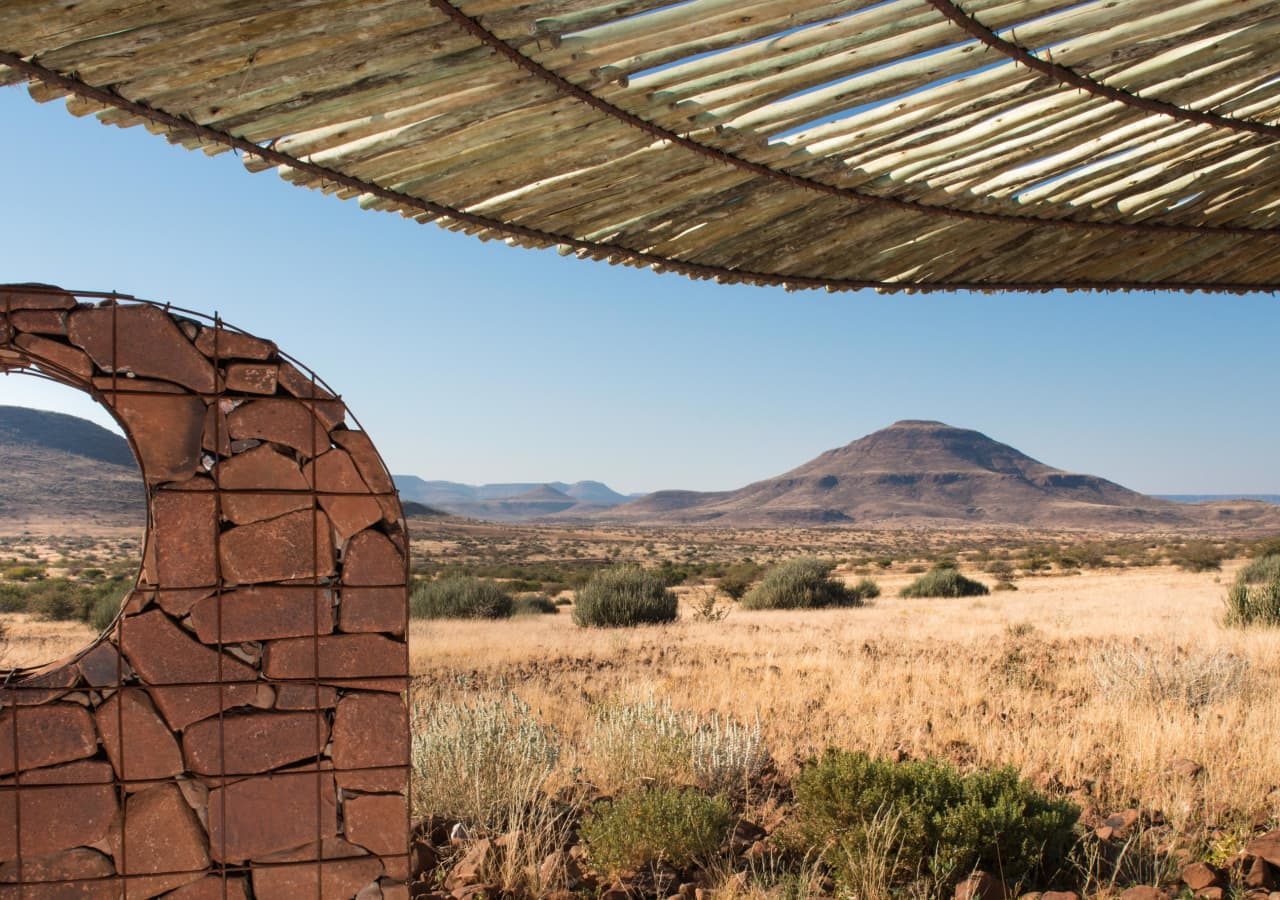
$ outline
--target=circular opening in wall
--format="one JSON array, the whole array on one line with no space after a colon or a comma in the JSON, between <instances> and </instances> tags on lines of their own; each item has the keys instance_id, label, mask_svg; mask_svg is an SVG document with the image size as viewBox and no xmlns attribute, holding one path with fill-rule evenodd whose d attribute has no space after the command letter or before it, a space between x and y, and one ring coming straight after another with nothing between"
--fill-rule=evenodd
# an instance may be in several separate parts
<instances>
[{"instance_id":1,"label":"circular opening in wall","mask_svg":"<svg viewBox=\"0 0 1280 900\"><path fill-rule=\"evenodd\" d=\"M3 635L0 670L24 670L65 658L83 649L111 625L137 578L146 528L145 488L135 455L115 418L80 386L69 386L67 374L9 351L0 376L0 514L0 627Z\"/></svg>"}]
</instances>

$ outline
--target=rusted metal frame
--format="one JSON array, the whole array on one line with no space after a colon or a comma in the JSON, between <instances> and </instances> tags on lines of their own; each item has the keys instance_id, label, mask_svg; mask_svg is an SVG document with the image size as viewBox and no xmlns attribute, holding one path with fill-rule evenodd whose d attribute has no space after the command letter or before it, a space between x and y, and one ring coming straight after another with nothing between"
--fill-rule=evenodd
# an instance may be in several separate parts
<instances>
[{"instance_id":1,"label":"rusted metal frame","mask_svg":"<svg viewBox=\"0 0 1280 900\"><path fill-rule=\"evenodd\" d=\"M319 713L321 688L320 671L320 619L316 601L322 596L320 568L318 531L320 519L320 502L318 494L320 466L314 462L319 456L315 425L318 419L315 408L316 385L314 372L312 372L310 397L297 399L310 414L312 419L309 435L312 463L309 478L311 521L310 537L313 572L308 587L311 593L313 674L312 672L313 704L316 744L322 747L322 730ZM315 760L315 811L316 833L316 900L323 900L323 861L324 857L323 810L323 771L320 755ZM330 440L326 427L326 441ZM336 768L334 772L336 790Z\"/></svg>"},{"instance_id":2,"label":"rusted metal frame","mask_svg":"<svg viewBox=\"0 0 1280 900\"><path fill-rule=\"evenodd\" d=\"M1041 58L1018 44L1002 37L952 0L926 0L931 6L972 37L1009 58L1064 85L1082 90L1099 97L1145 112L1159 114L1183 121L1262 136L1275 140L1280 139L1280 126L1193 109L1158 99L1144 97L1093 79L1069 67Z\"/></svg>"},{"instance_id":3,"label":"rusted metal frame","mask_svg":"<svg viewBox=\"0 0 1280 900\"><path fill-rule=\"evenodd\" d=\"M695 141L638 116L599 97L525 55L447 0L427 0L433 6L475 37L526 71L576 99L607 115L644 132L657 139L664 140L720 163L794 187L874 205L974 221L1058 226L1066 228L1107 228L1146 232L1167 230L1220 231L1234 233L1237 229L1230 226L1187 226L1145 222L1127 223L1111 222L1103 223L1067 218L1046 219L1035 217L961 209L866 193L849 188L844 188L747 160L735 154ZM1254 233L1266 233L1272 229L1246 229L1238 230Z\"/></svg>"},{"instance_id":4,"label":"rusted metal frame","mask_svg":"<svg viewBox=\"0 0 1280 900\"><path fill-rule=\"evenodd\" d=\"M16 878L20 886L23 882L22 829L21 811L22 771L19 744L19 711L20 705L17 694L14 698L12 709L13 725L11 750L14 762L13 785L15 790L14 811L16 862ZM12 321L11 296L5 295L5 319L6 335L5 346L11 348L14 335ZM12 669L5 674L4 689L11 690L14 686L9 685L18 670ZM19 900L22 896L22 888L19 886Z\"/></svg>"},{"instance_id":5,"label":"rusted metal frame","mask_svg":"<svg viewBox=\"0 0 1280 900\"><path fill-rule=\"evenodd\" d=\"M115 621L117 635L116 670L116 719L119 767L116 789L121 817L120 838L121 863L115 866L117 876L129 869L127 837L128 793L123 782L127 771L126 766L125 746L127 742L123 715L124 707L124 695L123 654L118 648L125 646L123 633L125 620L123 605ZM109 300L111 312L111 384L114 391L118 384L118 327L119 299L113 295ZM147 480L143 457L133 448L143 480L144 490L146 494L146 518L142 553L145 560L146 544L152 537L151 518L151 489ZM127 887L122 887L122 894L127 897ZM139 572L140 577L142 563L140 559Z\"/></svg>"},{"instance_id":6,"label":"rusted metal frame","mask_svg":"<svg viewBox=\"0 0 1280 900\"><path fill-rule=\"evenodd\" d=\"M222 487L220 481L221 462L219 451L221 444L221 395L213 398L213 456L215 461L209 473L212 477L215 508L214 523L214 546L216 629L219 772L219 798L220 812L224 826L221 833L219 865L223 897L227 898L227 826L227 759L225 730L226 700L226 688L224 676L223 606L222 602L223 586L221 546L222 516ZM213 320L213 353L211 362L214 370L215 387L220 383L226 384L219 374L221 325L221 314L215 309Z\"/></svg>"},{"instance_id":7,"label":"rusted metal frame","mask_svg":"<svg viewBox=\"0 0 1280 900\"><path fill-rule=\"evenodd\" d=\"M152 786L166 784L177 784L182 780L180 776L172 776L164 778L125 779L113 778L113 781L52 783L27 784L22 786L23 792L31 792L89 785L102 785L118 783L131 786ZM342 771L359 772L388 772L398 770L403 766L387 766L355 766L347 767ZM282 778L308 776L315 774L309 770L293 770L272 773L271 777L278 777ZM0 785L0 795L16 792L16 785ZM233 773L242 778L249 777L260 773ZM6 888L12 882L2 882ZM210 686L207 681L201 686Z\"/></svg>"},{"instance_id":8,"label":"rusted metal frame","mask_svg":"<svg viewBox=\"0 0 1280 900\"><path fill-rule=\"evenodd\" d=\"M114 92L91 85L46 68L14 54L0 51L0 63L45 83L105 105L112 106L171 129L258 157L275 166L288 167L363 193L436 216L446 217L461 223L551 245L561 245L586 253L596 253L699 279L722 279L795 289L822 289L836 291L871 289L908 292L959 291L1045 291L1059 289L1073 291L1154 290L1246 293L1280 291L1280 284L1250 283L1122 282L1067 281L1039 282L924 281L910 282L826 278L752 271L683 261L620 246L545 231L474 214L380 186L182 118L127 99ZM1114 223L1032 218L962 211L963 217L1033 228L1047 227L1080 228L1124 232L1187 234L1227 234L1244 237L1262 237L1280 233L1280 229L1259 229L1230 226L1188 226L1165 224ZM910 206L914 211L943 212L940 207ZM765 167L774 177L799 178ZM848 193L845 189L823 186L823 192ZM876 202L907 203L876 197Z\"/></svg>"}]
</instances>

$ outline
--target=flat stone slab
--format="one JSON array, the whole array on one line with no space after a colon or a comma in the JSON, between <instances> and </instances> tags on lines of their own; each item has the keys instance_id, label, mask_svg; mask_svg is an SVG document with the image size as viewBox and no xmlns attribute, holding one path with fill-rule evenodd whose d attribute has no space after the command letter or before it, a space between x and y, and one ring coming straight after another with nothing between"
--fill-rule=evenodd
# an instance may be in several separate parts
<instances>
[{"instance_id":1,"label":"flat stone slab","mask_svg":"<svg viewBox=\"0 0 1280 900\"><path fill-rule=\"evenodd\" d=\"M208 719L189 726L183 734L183 753L191 771L200 775L251 774L265 772L301 760L316 757L322 752L329 738L329 725L326 716L313 712L295 711L291 712L253 712ZM221 759L225 747L225 768Z\"/></svg>"}]
</instances>

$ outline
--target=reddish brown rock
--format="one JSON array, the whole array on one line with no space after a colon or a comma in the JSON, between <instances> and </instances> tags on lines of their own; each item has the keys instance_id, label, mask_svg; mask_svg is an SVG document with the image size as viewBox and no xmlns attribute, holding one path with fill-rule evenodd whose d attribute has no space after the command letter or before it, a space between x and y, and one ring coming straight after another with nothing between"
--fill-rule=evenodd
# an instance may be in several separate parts
<instances>
[{"instance_id":1,"label":"reddish brown rock","mask_svg":"<svg viewBox=\"0 0 1280 900\"><path fill-rule=\"evenodd\" d=\"M202 879L188 884L167 895L165 900L248 900L248 891L246 879L242 877L229 876L224 879L221 875L210 875Z\"/></svg>"},{"instance_id":2,"label":"reddish brown rock","mask_svg":"<svg viewBox=\"0 0 1280 900\"><path fill-rule=\"evenodd\" d=\"M21 332L41 334L63 335L67 333L68 313L64 310L18 310L11 315L11 322L14 328Z\"/></svg>"},{"instance_id":3,"label":"reddish brown rock","mask_svg":"<svg viewBox=\"0 0 1280 900\"><path fill-rule=\"evenodd\" d=\"M43 309L70 309L76 306L77 302L71 294L56 286L33 283L0 285L0 310Z\"/></svg>"},{"instance_id":4,"label":"reddish brown rock","mask_svg":"<svg viewBox=\"0 0 1280 900\"><path fill-rule=\"evenodd\" d=\"M226 369L226 386L228 390L254 394L271 395L275 393L277 388L277 365L270 363L254 363L236 362L228 365Z\"/></svg>"},{"instance_id":5,"label":"reddish brown rock","mask_svg":"<svg viewBox=\"0 0 1280 900\"><path fill-rule=\"evenodd\" d=\"M1169 893L1157 887L1142 885L1128 888L1120 894L1120 900L1169 900Z\"/></svg>"},{"instance_id":6,"label":"reddish brown rock","mask_svg":"<svg viewBox=\"0 0 1280 900\"><path fill-rule=\"evenodd\" d=\"M406 709L400 697L392 694L350 694L340 699L334 719L332 756L341 787L355 790L384 791L398 791L403 789L405 774L395 768L407 766L409 758ZM385 767L384 771L349 771L371 769Z\"/></svg>"},{"instance_id":7,"label":"reddish brown rock","mask_svg":"<svg viewBox=\"0 0 1280 900\"><path fill-rule=\"evenodd\" d=\"M1181 880L1193 891L1199 891L1217 884L1219 880L1219 873L1206 863L1194 863L1183 868L1181 872Z\"/></svg>"},{"instance_id":8,"label":"reddish brown rock","mask_svg":"<svg viewBox=\"0 0 1280 900\"><path fill-rule=\"evenodd\" d=\"M1252 862L1247 866L1244 874L1243 881L1245 888L1255 890L1269 890L1276 887L1280 887L1280 879L1276 878L1271 867L1261 856L1253 858Z\"/></svg>"},{"instance_id":9,"label":"reddish brown rock","mask_svg":"<svg viewBox=\"0 0 1280 900\"><path fill-rule=\"evenodd\" d=\"M219 626L223 644L330 633L333 629L333 603L330 591L323 588L265 586L241 588L200 600L191 610L191 623L202 643L216 644L219 640Z\"/></svg>"},{"instance_id":10,"label":"reddish brown rock","mask_svg":"<svg viewBox=\"0 0 1280 900\"><path fill-rule=\"evenodd\" d=\"M386 536L378 532L370 530L359 533L350 540L343 557L342 581L344 585L357 586L397 586L406 583L405 558Z\"/></svg>"},{"instance_id":11,"label":"reddish brown rock","mask_svg":"<svg viewBox=\"0 0 1280 900\"><path fill-rule=\"evenodd\" d=\"M154 610L136 616L126 617L121 624L121 649L130 663L147 684L152 686L149 692L171 728L181 728L228 708L251 703L257 695L254 670L235 658L222 654L201 644L177 626L161 611ZM217 686L220 662L223 681L250 682ZM174 683L197 686L163 687Z\"/></svg>"},{"instance_id":12,"label":"reddish brown rock","mask_svg":"<svg viewBox=\"0 0 1280 900\"><path fill-rule=\"evenodd\" d=\"M1271 865L1280 867L1280 828L1269 832L1251 841L1246 848L1246 852L1253 856L1261 858Z\"/></svg>"},{"instance_id":13,"label":"reddish brown rock","mask_svg":"<svg viewBox=\"0 0 1280 900\"><path fill-rule=\"evenodd\" d=\"M217 581L217 564L215 552L217 531L216 500L212 491L184 490L159 490L152 502L153 531L152 538L156 546L156 570L153 574L156 583L169 588L183 588L212 587ZM190 487L199 487L204 480L193 480L184 484Z\"/></svg>"},{"instance_id":14,"label":"reddish brown rock","mask_svg":"<svg viewBox=\"0 0 1280 900\"><path fill-rule=\"evenodd\" d=\"M1080 895L1073 891L1045 891L1040 896L1040 900L1080 900Z\"/></svg>"},{"instance_id":15,"label":"reddish brown rock","mask_svg":"<svg viewBox=\"0 0 1280 900\"><path fill-rule=\"evenodd\" d=\"M148 695L142 688L127 687L108 698L93 714L105 749L115 771L124 780L164 779L184 772L183 759L173 734L161 719ZM120 737L122 732L126 740L122 757Z\"/></svg>"},{"instance_id":16,"label":"reddish brown rock","mask_svg":"<svg viewBox=\"0 0 1280 900\"><path fill-rule=\"evenodd\" d=\"M206 410L203 401L197 396L160 393L136 394L119 392L110 404L123 422L125 428L132 438L140 456L140 463L146 480L151 484L189 479L199 471L204 421Z\"/></svg>"},{"instance_id":17,"label":"reddish brown rock","mask_svg":"<svg viewBox=\"0 0 1280 900\"><path fill-rule=\"evenodd\" d=\"M313 509L290 513L277 518L233 528L221 535L220 549L223 577L230 583L249 584L331 575L335 572L334 554L329 524L323 512Z\"/></svg>"},{"instance_id":18,"label":"reddish brown rock","mask_svg":"<svg viewBox=\"0 0 1280 900\"><path fill-rule=\"evenodd\" d=\"M240 359L265 360L272 358L278 351L274 343L229 329L205 327L195 339L195 347L208 357L223 360L236 358Z\"/></svg>"},{"instance_id":19,"label":"reddish brown rock","mask_svg":"<svg viewBox=\"0 0 1280 900\"><path fill-rule=\"evenodd\" d=\"M205 877L210 861L205 833L177 785L163 784L131 795L127 798L123 819L112 826L110 838L111 853L118 873L134 876L154 876L129 879L128 897L150 898Z\"/></svg>"},{"instance_id":20,"label":"reddish brown rock","mask_svg":"<svg viewBox=\"0 0 1280 900\"><path fill-rule=\"evenodd\" d=\"M114 644L103 640L78 659L78 667L86 682L94 687L118 686L122 680L131 674L132 670L120 655Z\"/></svg>"},{"instance_id":21,"label":"reddish brown rock","mask_svg":"<svg viewBox=\"0 0 1280 900\"><path fill-rule=\"evenodd\" d=\"M184 733L182 742L185 759L190 770L200 775L256 774L319 755L328 741L329 728L325 715L312 712L253 712L208 719L189 726ZM226 754L225 771L221 763L221 750L224 746Z\"/></svg>"},{"instance_id":22,"label":"reddish brown rock","mask_svg":"<svg viewBox=\"0 0 1280 900\"><path fill-rule=\"evenodd\" d=\"M33 362L52 374L64 374L86 381L92 377L94 371L92 362L87 355L60 342L39 336L21 334L13 339L13 344L22 350Z\"/></svg>"},{"instance_id":23,"label":"reddish brown rock","mask_svg":"<svg viewBox=\"0 0 1280 900\"><path fill-rule=\"evenodd\" d=\"M54 703L48 705L7 709L0 716L0 774L9 774L15 772L15 718L17 722L16 748L19 764L24 771L85 758L96 752L97 740L90 714L81 706L70 703Z\"/></svg>"},{"instance_id":24,"label":"reddish brown rock","mask_svg":"<svg viewBox=\"0 0 1280 900\"><path fill-rule=\"evenodd\" d=\"M383 871L381 861L371 857L359 857L350 859L323 863L300 863L267 867L255 867L252 874L255 897L259 900L295 900L302 897L351 898L366 884L376 881Z\"/></svg>"},{"instance_id":25,"label":"reddish brown rock","mask_svg":"<svg viewBox=\"0 0 1280 900\"><path fill-rule=\"evenodd\" d=\"M345 830L348 840L365 848L376 855L397 856L408 853L408 824L406 799L400 794L352 796L344 802L344 816Z\"/></svg>"},{"instance_id":26,"label":"reddish brown rock","mask_svg":"<svg viewBox=\"0 0 1280 900\"><path fill-rule=\"evenodd\" d=\"M977 871L962 881L956 888L954 894L955 900L1005 900L1007 893L1006 887L1001 881L990 874L982 871Z\"/></svg>"},{"instance_id":27,"label":"reddish brown rock","mask_svg":"<svg viewBox=\"0 0 1280 900\"><path fill-rule=\"evenodd\" d=\"M333 708L337 704L337 690L330 686L299 683L281 683L276 688L276 708L284 710L291 709L299 710Z\"/></svg>"},{"instance_id":28,"label":"reddish brown rock","mask_svg":"<svg viewBox=\"0 0 1280 900\"><path fill-rule=\"evenodd\" d=\"M267 643L264 655L264 673L271 679L298 679L318 677L325 679L361 678L404 675L407 671L407 648L405 644L379 635L325 635L314 641L310 638L290 638ZM316 651L318 646L319 660L317 666Z\"/></svg>"},{"instance_id":29,"label":"reddish brown rock","mask_svg":"<svg viewBox=\"0 0 1280 900\"><path fill-rule=\"evenodd\" d=\"M374 493L385 495L377 498L387 521L397 521L400 517L400 507L398 501L394 495L395 489L392 479L368 435L362 431L339 429L332 432L331 436L334 442L350 454L365 482Z\"/></svg>"},{"instance_id":30,"label":"reddish brown rock","mask_svg":"<svg viewBox=\"0 0 1280 900\"><path fill-rule=\"evenodd\" d=\"M223 457L230 457L234 451L227 421L227 413L235 407L231 401L223 399L206 406L202 433L201 448Z\"/></svg>"},{"instance_id":31,"label":"reddish brown rock","mask_svg":"<svg viewBox=\"0 0 1280 900\"><path fill-rule=\"evenodd\" d=\"M336 791L332 772L302 769L269 775L250 777L210 791L209 802L210 844L214 858L220 861L238 863L315 841L318 836L331 836L337 833Z\"/></svg>"},{"instance_id":32,"label":"reddish brown rock","mask_svg":"<svg viewBox=\"0 0 1280 900\"><path fill-rule=\"evenodd\" d=\"M229 414L227 420L232 440L257 439L289 446L309 457L328 451L330 444L327 427L300 400L283 398L263 398L242 404Z\"/></svg>"},{"instance_id":33,"label":"reddish brown rock","mask_svg":"<svg viewBox=\"0 0 1280 900\"><path fill-rule=\"evenodd\" d=\"M0 860L16 859L18 853L17 820L21 817L21 850L23 857L43 855L97 842L105 838L118 810L116 792L111 783L111 768L106 763L86 760L61 766L23 771L18 782L20 789L13 790L14 779L5 779L5 789L0 792Z\"/></svg>"},{"instance_id":34,"label":"reddish brown rock","mask_svg":"<svg viewBox=\"0 0 1280 900\"><path fill-rule=\"evenodd\" d=\"M64 696L79 681L79 671L77 667L61 660L30 672L21 679L8 686L0 686L0 706L33 706L47 704Z\"/></svg>"},{"instance_id":35,"label":"reddish brown rock","mask_svg":"<svg viewBox=\"0 0 1280 900\"><path fill-rule=\"evenodd\" d=\"M306 465L305 476L321 493L319 501L323 509L328 513L339 542L345 541L352 535L381 520L383 511L375 498L368 496L368 489L351 458L344 450L334 449L322 454ZM353 496L335 496L335 494L349 494Z\"/></svg>"},{"instance_id":36,"label":"reddish brown rock","mask_svg":"<svg viewBox=\"0 0 1280 900\"><path fill-rule=\"evenodd\" d=\"M172 616L180 618L189 614L197 602L213 595L216 589L212 588L194 588L175 590L160 590L156 592L156 601L161 608Z\"/></svg>"},{"instance_id":37,"label":"reddish brown rock","mask_svg":"<svg viewBox=\"0 0 1280 900\"><path fill-rule=\"evenodd\" d=\"M462 857L450 870L444 882L445 889L454 892L483 881L495 863L497 854L492 842L487 839L480 839L473 844Z\"/></svg>"},{"instance_id":38,"label":"reddish brown rock","mask_svg":"<svg viewBox=\"0 0 1280 900\"><path fill-rule=\"evenodd\" d=\"M406 628L408 595L407 588L347 588L342 591L339 612L339 626L343 632L354 633L382 632L399 635L403 634Z\"/></svg>"},{"instance_id":39,"label":"reddish brown rock","mask_svg":"<svg viewBox=\"0 0 1280 900\"><path fill-rule=\"evenodd\" d=\"M296 461L266 445L260 445L223 462L219 466L217 472L219 486L225 490L222 499L222 515L235 524L247 524L310 508L312 504L310 485ZM263 494L239 493L256 489L269 490ZM278 492L297 491L297 496Z\"/></svg>"},{"instance_id":40,"label":"reddish brown rock","mask_svg":"<svg viewBox=\"0 0 1280 900\"><path fill-rule=\"evenodd\" d=\"M296 398L327 401L335 399L333 394L320 383L288 361L282 361L279 368L279 384L289 393Z\"/></svg>"},{"instance_id":41,"label":"reddish brown rock","mask_svg":"<svg viewBox=\"0 0 1280 900\"><path fill-rule=\"evenodd\" d=\"M403 582L405 577L404 557L389 539L376 531L364 531L352 538L344 554L342 577L344 585L353 585L343 588L339 610L339 625L344 632L383 632L403 634L407 622L407 587L366 587L361 585L392 585Z\"/></svg>"},{"instance_id":42,"label":"reddish brown rock","mask_svg":"<svg viewBox=\"0 0 1280 900\"><path fill-rule=\"evenodd\" d=\"M70 315L68 331L72 343L84 349L104 371L128 371L140 376L167 380L199 392L211 392L216 389L214 368L208 359L200 354L165 311L149 305L79 309Z\"/></svg>"},{"instance_id":43,"label":"reddish brown rock","mask_svg":"<svg viewBox=\"0 0 1280 900\"><path fill-rule=\"evenodd\" d=\"M121 895L120 883L109 878L115 873L110 858L94 850L82 847L46 856L31 856L24 853L21 868L22 900L118 900ZM0 864L0 884L12 884L20 879L17 861ZM17 890L0 890L0 899L9 900L18 896ZM39 882L57 882L42 885Z\"/></svg>"}]
</instances>

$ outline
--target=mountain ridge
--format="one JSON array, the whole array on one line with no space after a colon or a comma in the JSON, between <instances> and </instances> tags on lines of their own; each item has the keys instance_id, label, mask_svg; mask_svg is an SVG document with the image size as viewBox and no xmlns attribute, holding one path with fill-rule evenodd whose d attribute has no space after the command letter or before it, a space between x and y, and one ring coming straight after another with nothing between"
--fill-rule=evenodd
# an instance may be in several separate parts
<instances>
[{"instance_id":1,"label":"mountain ridge","mask_svg":"<svg viewBox=\"0 0 1280 900\"><path fill-rule=\"evenodd\" d=\"M1150 497L1100 477L1056 469L978 431L931 420L907 419L821 454L791 470L729 492L662 491L592 515L592 520L654 525L707 524L741 527L846 524L972 523L1048 527L1115 528L1150 528L1213 524L1271 516L1269 510L1254 510L1242 504L1209 504L1201 508Z\"/></svg>"}]
</instances>

